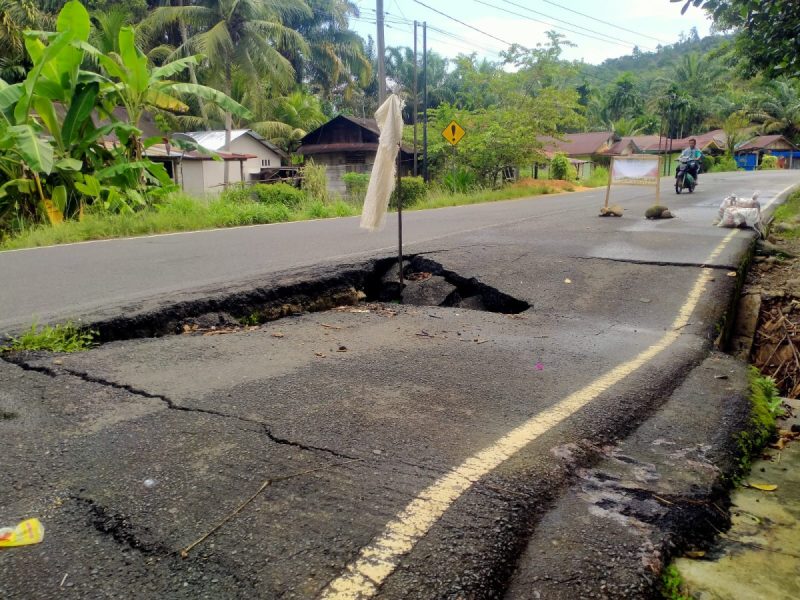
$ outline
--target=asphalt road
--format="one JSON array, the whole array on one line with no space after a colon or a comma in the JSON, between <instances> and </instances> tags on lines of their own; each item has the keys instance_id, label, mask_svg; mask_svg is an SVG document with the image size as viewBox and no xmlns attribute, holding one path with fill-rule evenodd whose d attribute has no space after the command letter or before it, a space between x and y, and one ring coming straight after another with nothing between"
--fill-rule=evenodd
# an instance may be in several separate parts
<instances>
[{"instance_id":1,"label":"asphalt road","mask_svg":"<svg viewBox=\"0 0 800 600\"><path fill-rule=\"evenodd\" d=\"M44 521L47 535L41 545L0 553L0 593L8 598L426 598L536 598L539 573L529 569L513 580L519 560L551 549L525 547L548 508L608 448L654 414L707 355L736 283L731 276L753 234L710 225L722 196L760 189L765 204L800 178L784 172L704 176L697 194L663 198L678 218L661 222L642 219L653 198L644 189L623 189L613 198L628 210L623 218L597 218L600 191L410 214L408 219L409 249L466 280L479 282L531 306L518 316L453 307L383 304L309 313L222 335L177 335L116 341L76 355L26 355L0 362L0 477L2 525L36 515ZM109 242L0 254L2 277L18 277L2 291L3 321L11 327L30 320L31 314L88 317L237 286L278 282L301 265L312 265L303 276L319 277L361 257L391 254L393 231L367 237L350 219ZM695 422L713 426L730 404L722 394L714 404L690 388L668 422L642 431L637 446L678 444L658 477L674 481L688 479L681 456L706 473L715 469L702 454L683 447L713 443L689 427ZM544 519L541 531L573 529L563 539L577 540L608 512L608 494L569 523ZM634 474L652 483L655 469L627 461ZM611 515L637 545L650 543L634 537L621 512ZM706 376L718 386L728 386L715 362ZM580 588L600 594L592 574ZM638 598L622 587L608 598ZM642 564L638 545L625 552Z\"/></svg>"},{"instance_id":2,"label":"asphalt road","mask_svg":"<svg viewBox=\"0 0 800 600\"><path fill-rule=\"evenodd\" d=\"M392 216L386 229L373 235L358 229L357 218L349 218L259 226L86 243L0 253L0 332L22 328L35 319L44 322L99 313L112 314L138 300L164 298L189 290L227 284L300 267L395 251L396 233ZM596 245L592 255L654 261L667 256L676 262L700 261L716 236L706 228L720 200L731 191L744 196L760 189L765 198L797 180L797 175L790 172L704 175L696 194L677 197L669 191L669 179L664 179L664 203L678 211L679 221L661 228L681 236L688 244L674 243L674 238L659 236L648 243L638 241L656 226L630 217L601 228L632 233ZM602 204L605 189L590 192L406 213L404 232L407 252L450 245L461 234L490 230L494 227L529 222L549 241L569 245L581 240L558 239L557 230L572 219L595 212ZM640 216L653 200L652 190L629 187L613 189L612 203L621 203L632 216Z\"/></svg>"}]
</instances>

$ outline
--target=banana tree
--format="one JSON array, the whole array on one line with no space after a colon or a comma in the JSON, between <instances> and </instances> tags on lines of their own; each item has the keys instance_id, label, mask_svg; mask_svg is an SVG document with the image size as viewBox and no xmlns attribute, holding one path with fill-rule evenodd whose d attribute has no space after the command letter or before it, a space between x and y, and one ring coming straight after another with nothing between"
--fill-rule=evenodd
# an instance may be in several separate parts
<instances>
[{"instance_id":1,"label":"banana tree","mask_svg":"<svg viewBox=\"0 0 800 600\"><path fill-rule=\"evenodd\" d=\"M59 13L55 32L25 32L25 44L33 66L24 82L10 85L0 80L0 218L13 206L17 215L35 221L40 214L54 223L80 212L84 202L99 204L112 211L129 211L147 203L147 199L174 186L163 167L143 157L144 142L138 126L144 111L149 108L177 111L187 110L180 95L192 94L245 117L249 114L243 107L220 92L203 86L173 81L169 79L198 61L198 57L187 57L153 69L136 46L132 29L123 27L119 35L119 54L104 55L88 43L91 27L88 13L78 0L69 0ZM80 68L87 56L91 56L102 65L104 73L94 73ZM114 107L125 106L129 120L123 122L113 116ZM94 123L97 116L108 118L109 123L99 127ZM106 144L108 138L116 138L121 144Z\"/></svg>"},{"instance_id":2,"label":"banana tree","mask_svg":"<svg viewBox=\"0 0 800 600\"><path fill-rule=\"evenodd\" d=\"M174 81L172 77L199 63L202 56L197 55L181 58L158 67L151 68L145 55L136 47L134 30L129 26L120 29L118 43L119 53L102 54L92 48L94 56L112 82L103 86L103 94L109 99L125 107L129 123L137 129L145 111L155 109L173 112L186 112L189 108L180 97L190 95L216 105L225 111L243 118L251 118L250 111L220 91L204 85ZM133 135L130 141L130 159L141 160L144 147L140 136Z\"/></svg>"}]
</instances>

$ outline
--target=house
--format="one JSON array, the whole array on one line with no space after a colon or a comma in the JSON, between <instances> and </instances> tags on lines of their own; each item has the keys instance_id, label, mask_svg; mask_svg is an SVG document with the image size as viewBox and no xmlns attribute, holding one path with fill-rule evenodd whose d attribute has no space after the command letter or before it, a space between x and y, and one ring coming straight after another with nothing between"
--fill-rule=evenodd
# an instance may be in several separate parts
<instances>
[{"instance_id":1,"label":"house","mask_svg":"<svg viewBox=\"0 0 800 600\"><path fill-rule=\"evenodd\" d=\"M273 172L281 169L288 156L285 152L252 130L246 129L231 130L231 140L230 147L224 151L226 134L224 130L194 132L172 134L174 139L187 139L218 155L222 160L218 161L200 152L180 152L175 156L176 148L167 146L151 149L147 155L155 160L157 153L162 153L164 157L180 163L180 174L175 178L187 192L198 194L217 194L223 189L225 162L229 163L229 182L233 183L258 181L264 179Z\"/></svg>"},{"instance_id":2,"label":"house","mask_svg":"<svg viewBox=\"0 0 800 600\"><path fill-rule=\"evenodd\" d=\"M333 192L343 193L347 190L341 176L349 172L370 173L377 154L380 131L375 119L365 119L344 115L340 115L312 131L302 138L297 153L312 160L315 164L327 166L328 189ZM414 157L413 148L402 143L400 153L402 175L407 175L412 171Z\"/></svg>"},{"instance_id":3,"label":"house","mask_svg":"<svg viewBox=\"0 0 800 600\"><path fill-rule=\"evenodd\" d=\"M735 158L739 167L748 170L754 170L760 165L764 155L772 155L778 157L778 164L780 168L800 168L800 152L797 146L781 135L768 135L764 136L758 136L738 146L735 151Z\"/></svg>"},{"instance_id":4,"label":"house","mask_svg":"<svg viewBox=\"0 0 800 600\"><path fill-rule=\"evenodd\" d=\"M670 154L680 152L689 147L689 140L693 138L697 141L696 148L707 154L720 154L725 151L727 138L723 130L717 129L705 133L683 138L669 138L657 135L648 135L634 136L630 138L643 153L650 154Z\"/></svg>"},{"instance_id":5,"label":"house","mask_svg":"<svg viewBox=\"0 0 800 600\"><path fill-rule=\"evenodd\" d=\"M622 139L613 132L590 132L588 133L575 133L565 134L559 139L548 136L541 136L537 139L543 144L543 151L549 158L556 153L562 153L574 160L594 162L608 156L608 151Z\"/></svg>"}]
</instances>

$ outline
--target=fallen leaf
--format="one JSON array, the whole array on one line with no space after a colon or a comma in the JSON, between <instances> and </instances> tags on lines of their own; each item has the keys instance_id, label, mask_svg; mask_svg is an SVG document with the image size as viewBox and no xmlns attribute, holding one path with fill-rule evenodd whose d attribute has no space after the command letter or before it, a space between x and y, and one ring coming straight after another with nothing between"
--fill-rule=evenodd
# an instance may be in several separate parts
<instances>
[{"instance_id":1,"label":"fallen leaf","mask_svg":"<svg viewBox=\"0 0 800 600\"><path fill-rule=\"evenodd\" d=\"M284 334L280 332L275 332L271 334L272 337L279 338L283 338L284 336Z\"/></svg>"},{"instance_id":2,"label":"fallen leaf","mask_svg":"<svg viewBox=\"0 0 800 600\"><path fill-rule=\"evenodd\" d=\"M735 277L737 276L737 272L735 271L731 271L727 273L728 278L729 277Z\"/></svg>"},{"instance_id":3,"label":"fallen leaf","mask_svg":"<svg viewBox=\"0 0 800 600\"><path fill-rule=\"evenodd\" d=\"M758 483L754 484L747 484L747 487L769 492L777 490L778 486L774 484L763 484Z\"/></svg>"},{"instance_id":4,"label":"fallen leaf","mask_svg":"<svg viewBox=\"0 0 800 600\"><path fill-rule=\"evenodd\" d=\"M332 325L324 323L320 323L321 326L325 328L338 330L342 329L342 327L334 325Z\"/></svg>"}]
</instances>

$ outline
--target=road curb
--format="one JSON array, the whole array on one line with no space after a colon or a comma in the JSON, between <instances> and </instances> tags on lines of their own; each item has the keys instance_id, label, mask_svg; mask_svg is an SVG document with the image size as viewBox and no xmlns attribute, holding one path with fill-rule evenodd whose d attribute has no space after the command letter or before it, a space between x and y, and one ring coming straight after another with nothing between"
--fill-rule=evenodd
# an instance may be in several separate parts
<instances>
[{"instance_id":1,"label":"road curb","mask_svg":"<svg viewBox=\"0 0 800 600\"><path fill-rule=\"evenodd\" d=\"M670 558L692 544L701 544L729 525L727 486L739 467L738 434L749 427L750 405L747 393L747 364L715 350L692 372L655 415L622 442L605 451L605 457L593 468L578 470L577 479L539 523L521 557L506 594L507 599L545 598L550 599L601 598L622 599L658 597L659 574Z\"/></svg>"}]
</instances>

